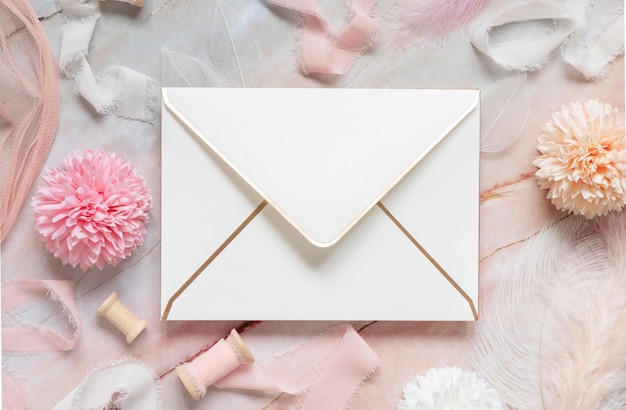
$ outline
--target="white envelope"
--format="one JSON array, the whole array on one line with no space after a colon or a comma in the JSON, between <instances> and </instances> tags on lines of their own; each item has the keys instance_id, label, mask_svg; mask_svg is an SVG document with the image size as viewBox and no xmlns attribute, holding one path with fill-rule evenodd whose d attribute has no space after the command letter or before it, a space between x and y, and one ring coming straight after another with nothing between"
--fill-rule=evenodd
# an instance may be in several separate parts
<instances>
[{"instance_id":1,"label":"white envelope","mask_svg":"<svg viewBox=\"0 0 626 410\"><path fill-rule=\"evenodd\" d=\"M162 237L161 294L162 318L168 320L478 320L479 181L479 90L357 89L292 89L164 88L163 93L162 128Z\"/></svg>"}]
</instances>

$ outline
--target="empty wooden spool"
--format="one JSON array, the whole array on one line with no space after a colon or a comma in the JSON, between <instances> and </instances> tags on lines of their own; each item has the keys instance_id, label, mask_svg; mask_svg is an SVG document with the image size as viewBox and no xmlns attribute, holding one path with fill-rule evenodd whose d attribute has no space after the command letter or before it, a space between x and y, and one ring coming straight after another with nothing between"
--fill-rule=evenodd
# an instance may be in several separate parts
<instances>
[{"instance_id":1,"label":"empty wooden spool","mask_svg":"<svg viewBox=\"0 0 626 410\"><path fill-rule=\"evenodd\" d=\"M116 292L113 292L101 305L96 312L98 316L103 316L123 333L126 337L127 343L132 343L145 328L147 325L147 321L138 318L119 301Z\"/></svg>"}]
</instances>

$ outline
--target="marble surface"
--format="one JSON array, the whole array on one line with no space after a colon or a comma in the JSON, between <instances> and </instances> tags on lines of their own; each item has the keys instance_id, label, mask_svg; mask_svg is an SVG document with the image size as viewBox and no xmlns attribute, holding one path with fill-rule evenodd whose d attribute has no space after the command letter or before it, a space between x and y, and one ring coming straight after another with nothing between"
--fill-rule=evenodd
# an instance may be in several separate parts
<instances>
[{"instance_id":1,"label":"marble surface","mask_svg":"<svg viewBox=\"0 0 626 410\"><path fill-rule=\"evenodd\" d=\"M208 395L197 403L187 394L173 370L179 364L228 334L231 327L241 327L246 341L259 359L289 350L322 332L336 322L163 322L159 320L160 264L160 122L152 124L99 115L80 97L72 81L62 77L62 109L58 133L45 167L61 167L63 159L76 150L104 148L133 163L155 199L144 245L118 266L85 272L63 264L46 251L33 228L33 210L27 203L1 249L2 284L29 278L74 280L83 333L77 346L70 352L29 355L3 354L3 367L8 367L27 396L29 409L48 409L61 400L82 380L85 374L108 360L135 357L153 369L161 382L163 408L203 408L274 409L293 408L294 398L270 393L210 389ZM259 0L232 0L217 3L213 0L148 0L143 8L115 1L101 2L102 14L91 42L89 60L96 74L110 64L124 65L153 77L161 85L176 85L183 81L166 61L168 51L191 56L215 70L216 75L200 79L210 85L316 87L460 87L488 89L501 79L516 74L502 69L473 49L469 42L470 27L435 41L398 41L396 35L405 1L379 0L375 10L381 24L375 45L345 76L303 75L297 62L297 14ZM480 311L490 302L490 293L525 241L548 223L565 216L552 207L533 179L536 139L552 111L575 100L600 97L617 107L624 108L624 58L617 58L604 78L594 81L585 81L554 52L543 69L527 74L526 83L531 108L521 136L508 149L481 155L480 278ZM382 360L380 365L355 398L353 409L395 408L406 383L431 368L456 365L471 371L469 356L476 324L469 322L361 322L352 324ZM96 308L115 290L127 307L150 323L142 335L130 346L108 322L95 315ZM55 0L32 0L54 51L59 55L64 19ZM343 1L318 1L334 28L343 25L348 15ZM232 44L240 51L238 65L222 54L224 18L236 34ZM473 25L513 1L491 0ZM38 308L42 321L52 321L60 316L51 306ZM178 67L181 73L199 72L196 63ZM520 116L509 115L511 127L519 124ZM33 196L39 182L30 191Z\"/></svg>"}]
</instances>

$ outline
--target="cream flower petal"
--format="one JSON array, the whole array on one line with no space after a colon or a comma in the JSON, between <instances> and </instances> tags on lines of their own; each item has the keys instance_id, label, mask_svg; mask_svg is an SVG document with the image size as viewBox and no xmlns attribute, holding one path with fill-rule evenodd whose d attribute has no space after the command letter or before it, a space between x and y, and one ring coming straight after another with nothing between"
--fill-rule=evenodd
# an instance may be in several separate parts
<instances>
[{"instance_id":1,"label":"cream flower petal","mask_svg":"<svg viewBox=\"0 0 626 410\"><path fill-rule=\"evenodd\" d=\"M549 190L546 196L557 209L584 216L588 219L622 209L626 203L626 149L623 113L605 103L593 99L585 102L576 101L553 114L551 121L544 126L543 133L539 136L537 148L541 154L533 162L538 168L535 174L540 188Z\"/></svg>"}]
</instances>

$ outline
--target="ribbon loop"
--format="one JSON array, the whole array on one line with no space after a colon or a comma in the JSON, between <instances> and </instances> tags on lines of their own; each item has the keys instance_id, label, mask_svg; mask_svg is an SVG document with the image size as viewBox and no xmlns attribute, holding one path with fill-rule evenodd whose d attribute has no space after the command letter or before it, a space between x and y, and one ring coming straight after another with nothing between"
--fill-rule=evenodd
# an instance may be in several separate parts
<instances>
[{"instance_id":1,"label":"ribbon loop","mask_svg":"<svg viewBox=\"0 0 626 410\"><path fill-rule=\"evenodd\" d=\"M503 10L489 22L479 27L473 34L471 42L474 47L508 70L528 71L541 69L554 50L563 45L562 54L564 60L588 79L592 79L600 75L605 67L619 54L623 52L624 44L624 32L623 11L617 11L618 16L606 27L590 29L589 16L593 10L588 0L570 0L563 4L542 0L533 0ZM495 45L490 39L494 29L516 23L529 23L543 20L553 21L553 30L545 36L530 38L523 35L512 41L504 41ZM596 32L593 36L590 32Z\"/></svg>"},{"instance_id":2,"label":"ribbon loop","mask_svg":"<svg viewBox=\"0 0 626 410\"><path fill-rule=\"evenodd\" d=\"M310 342L294 350L275 358L272 362L244 364L214 383L217 387L284 392L299 397L299 408L303 410L315 410L319 409L338 410L346 408L354 395L361 385L379 365L380 360L352 326L345 325L333 328Z\"/></svg>"},{"instance_id":3,"label":"ribbon loop","mask_svg":"<svg viewBox=\"0 0 626 410\"><path fill-rule=\"evenodd\" d=\"M161 385L153 371L148 366L134 358L125 358L117 361L109 361L101 365L86 375L81 383L67 396L63 400L53 407L53 410L75 410L94 409L103 410L113 409L136 410L158 410L162 408L160 389Z\"/></svg>"},{"instance_id":4,"label":"ribbon loop","mask_svg":"<svg viewBox=\"0 0 626 410\"><path fill-rule=\"evenodd\" d=\"M327 22L314 0L268 0L270 3L297 11L304 14L301 50L302 54L302 69L305 74L315 73L332 74L343 74L349 70L358 59L371 45L371 38L377 29L377 24L373 14L375 0L354 0L351 4L352 18L344 30L337 36L332 35Z\"/></svg>"},{"instance_id":5,"label":"ribbon loop","mask_svg":"<svg viewBox=\"0 0 626 410\"><path fill-rule=\"evenodd\" d=\"M2 315L32 299L43 294L50 299L61 304L62 310L74 331L70 338L64 337L52 329L44 326L24 327L2 327L2 349L8 351L31 352L46 352L71 350L78 341L80 330L80 324L77 306L75 302L72 282L61 280L26 280L2 287ZM25 397L18 385L8 376L3 373L2 378L2 384L4 393L3 402L10 408L24 408L26 404Z\"/></svg>"},{"instance_id":6,"label":"ribbon loop","mask_svg":"<svg viewBox=\"0 0 626 410\"><path fill-rule=\"evenodd\" d=\"M60 57L60 69L67 77L76 81L79 92L94 108L99 114L114 113L120 117L153 123L156 119L155 107L157 98L156 87L153 80L145 75L125 67L117 66L110 66L104 70L96 78L87 60L89 47L96 23L100 16L99 4L97 1L85 2L78 0L61 0L61 6L71 20L63 27L63 33Z\"/></svg>"},{"instance_id":7,"label":"ribbon loop","mask_svg":"<svg viewBox=\"0 0 626 410\"><path fill-rule=\"evenodd\" d=\"M2 349L9 351L36 352L64 351L71 350L77 342L80 334L80 325L78 311L74 298L74 293L71 281L59 280L26 280L2 287L2 310L3 314L35 297L43 294L50 299L60 303L63 311L73 329L73 335L69 338L65 337L48 327L2 327Z\"/></svg>"}]
</instances>

